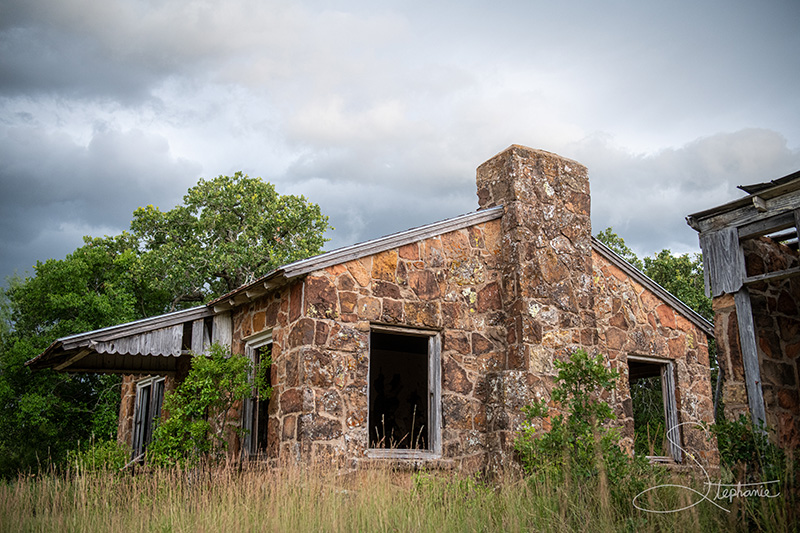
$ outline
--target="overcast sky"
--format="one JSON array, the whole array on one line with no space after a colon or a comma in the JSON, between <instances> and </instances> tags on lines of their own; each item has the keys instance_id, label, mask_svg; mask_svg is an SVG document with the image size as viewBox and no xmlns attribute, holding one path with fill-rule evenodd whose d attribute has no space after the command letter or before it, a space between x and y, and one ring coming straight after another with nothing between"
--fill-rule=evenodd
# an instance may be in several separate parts
<instances>
[{"instance_id":1,"label":"overcast sky","mask_svg":"<svg viewBox=\"0 0 800 533\"><path fill-rule=\"evenodd\" d=\"M742 196L735 186L775 179L800 168L800 4L797 0L639 1L336 1L2 0L0 4L0 276L31 274L35 261L63 257L82 244L82 235L112 235L128 228L133 210L148 203L170 210L199 178L242 171L275 183L280 193L302 194L320 205L334 227L327 250L476 210L475 167L513 143L551 151L585 164L590 172L594 234L611 225L640 255L667 248L680 253L698 251L696 233L685 224L686 215Z\"/></svg>"}]
</instances>

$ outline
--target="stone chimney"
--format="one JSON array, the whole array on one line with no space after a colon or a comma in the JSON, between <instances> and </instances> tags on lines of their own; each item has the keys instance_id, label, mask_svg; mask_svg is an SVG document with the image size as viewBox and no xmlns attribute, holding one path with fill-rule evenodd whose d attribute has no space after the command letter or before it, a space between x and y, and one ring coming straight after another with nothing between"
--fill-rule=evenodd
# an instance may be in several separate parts
<instances>
[{"instance_id":1,"label":"stone chimney","mask_svg":"<svg viewBox=\"0 0 800 533\"><path fill-rule=\"evenodd\" d=\"M594 350L596 335L592 288L592 261L589 183L587 169L581 164L554 154L517 145L512 146L481 165L477 170L477 190L480 210L503 204L503 298L508 338L505 369L526 371L528 386L535 386L538 375L554 373L552 363L555 358L563 359L572 351L582 348L591 354Z\"/></svg>"}]
</instances>

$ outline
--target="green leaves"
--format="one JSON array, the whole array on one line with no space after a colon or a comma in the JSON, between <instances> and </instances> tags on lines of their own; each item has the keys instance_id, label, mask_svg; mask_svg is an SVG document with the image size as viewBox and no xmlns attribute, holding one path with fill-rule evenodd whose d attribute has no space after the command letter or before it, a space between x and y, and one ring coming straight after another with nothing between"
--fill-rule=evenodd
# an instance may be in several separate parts
<instances>
[{"instance_id":1,"label":"green leaves","mask_svg":"<svg viewBox=\"0 0 800 533\"><path fill-rule=\"evenodd\" d=\"M200 181L185 194L184 204L166 212L151 205L135 210L130 233L100 238L84 237L85 244L62 260L51 259L35 264L33 277L9 279L7 290L0 292L0 475L13 475L17 469L35 468L41 462L63 460L68 449L96 434L101 439L114 432L119 403L118 377L69 376L45 370L32 373L23 363L41 353L57 338L157 315L190 303L200 303L232 290L284 264L321 252L329 225L318 206L299 196L281 196L270 183L238 173ZM199 422L190 427L195 439L211 430ZM206 396L203 400L213 403L214 399Z\"/></svg>"},{"instance_id":2,"label":"green leaves","mask_svg":"<svg viewBox=\"0 0 800 533\"><path fill-rule=\"evenodd\" d=\"M785 473L783 469L786 465L784 452L769 439L769 429L763 425L755 425L748 416L741 414L738 419L730 421L723 419L712 425L710 429L716 437L720 455L721 463L735 473L737 480L744 479L749 482L764 481L783 478Z\"/></svg>"},{"instance_id":3,"label":"green leaves","mask_svg":"<svg viewBox=\"0 0 800 533\"><path fill-rule=\"evenodd\" d=\"M230 291L267 273L280 265L320 253L325 242L324 233L329 228L328 221L316 204L309 203L303 196L279 195L273 185L238 172L232 176L222 176L209 180L200 180L184 197L184 204L164 213L152 206L137 209L130 228L146 251L142 257L142 269L162 288L173 295L172 308L185 301L203 301Z\"/></svg>"},{"instance_id":4,"label":"green leaves","mask_svg":"<svg viewBox=\"0 0 800 533\"><path fill-rule=\"evenodd\" d=\"M549 410L541 400L523 408L526 420L514 444L524 470L529 474L554 475L559 478L569 475L579 479L594 477L601 471L606 472L613 483L627 473L630 461L619 446L619 434L603 425L615 417L609 405L600 399L603 391L615 388L618 372L607 367L602 355L590 356L582 349L571 354L568 361L556 361L554 365L558 368L557 385L552 391L551 398L561 412L550 419L550 431L542 432L543 419L549 415Z\"/></svg>"},{"instance_id":5,"label":"green leaves","mask_svg":"<svg viewBox=\"0 0 800 533\"><path fill-rule=\"evenodd\" d=\"M158 464L194 464L203 457L220 458L227 448L226 430L230 425L229 416L233 406L251 394L252 386L248 377L251 373L251 361L242 355L230 355L226 348L216 343L210 347L207 355L194 355L188 375L176 390L165 395L163 410L168 415L155 430L148 452L149 459Z\"/></svg>"},{"instance_id":6,"label":"green leaves","mask_svg":"<svg viewBox=\"0 0 800 533\"><path fill-rule=\"evenodd\" d=\"M677 256L672 254L670 250L664 249L653 257L645 257L644 262L644 271L647 275L706 319L713 320L714 315L711 304L711 299L705 295L702 257L698 254L691 257L687 254Z\"/></svg>"},{"instance_id":7,"label":"green leaves","mask_svg":"<svg viewBox=\"0 0 800 533\"><path fill-rule=\"evenodd\" d=\"M33 372L23 364L44 350L55 338L137 319L151 306L163 310L163 297L160 304L130 270L135 258L131 236L124 234L116 237L86 238L84 245L62 260L51 260L36 263L34 277L12 280L4 294L6 305L6 321L0 346L0 476L12 475L19 469L31 469L49 461L60 462L68 450L95 434L99 438L108 438L115 432L119 401L119 376L72 376L48 370Z\"/></svg>"}]
</instances>

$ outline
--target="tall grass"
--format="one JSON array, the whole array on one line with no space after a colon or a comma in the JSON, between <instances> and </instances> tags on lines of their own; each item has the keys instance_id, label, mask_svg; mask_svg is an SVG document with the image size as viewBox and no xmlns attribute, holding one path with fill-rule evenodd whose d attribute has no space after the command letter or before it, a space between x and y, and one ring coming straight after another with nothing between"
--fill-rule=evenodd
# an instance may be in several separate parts
<instances>
[{"instance_id":1,"label":"tall grass","mask_svg":"<svg viewBox=\"0 0 800 533\"><path fill-rule=\"evenodd\" d=\"M733 511L728 514L705 501L685 511L669 514L654 514L637 510L629 500L639 491L638 487L666 483L691 484L687 476L673 479L664 474L648 474L626 489L604 487L590 480L580 484L554 481L546 478L508 478L492 484L459 475L430 472L408 473L376 468L344 472L319 466L281 468L217 466L189 470L161 469L139 471L134 475L110 471L77 470L26 476L0 485L0 531L332 531L433 531L437 532L458 531L636 531L787 531L795 527L790 513L796 502L788 493L776 499L738 499L732 504L720 502ZM665 489L646 495L648 505L678 508L699 499L683 489Z\"/></svg>"}]
</instances>

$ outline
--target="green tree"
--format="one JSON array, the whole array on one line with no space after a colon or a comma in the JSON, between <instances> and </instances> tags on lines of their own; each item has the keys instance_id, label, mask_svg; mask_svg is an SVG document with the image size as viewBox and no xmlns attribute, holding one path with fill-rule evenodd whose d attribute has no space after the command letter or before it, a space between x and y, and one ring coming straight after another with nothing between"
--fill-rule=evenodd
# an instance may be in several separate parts
<instances>
[{"instance_id":1,"label":"green tree","mask_svg":"<svg viewBox=\"0 0 800 533\"><path fill-rule=\"evenodd\" d=\"M67 452L82 443L107 438L115 433L119 400L119 377L81 374L73 376L48 370L33 372L24 363L41 353L57 338L160 314L185 302L201 301L234 289L280 265L320 252L328 224L319 207L302 197L278 195L272 185L237 173L232 177L221 176L209 181L202 180L184 197L184 205L164 213L151 206L139 209L133 214L132 232L105 238L84 237L85 244L63 259L38 262L31 277L10 279L8 288L0 293L0 475L12 475L19 469L30 469L49 461L62 462Z\"/></svg>"},{"instance_id":2,"label":"green tree","mask_svg":"<svg viewBox=\"0 0 800 533\"><path fill-rule=\"evenodd\" d=\"M596 238L637 269L643 270L643 263L638 257L626 244L623 238L621 238L618 234L614 233L610 226L596 235Z\"/></svg>"},{"instance_id":3,"label":"green tree","mask_svg":"<svg viewBox=\"0 0 800 533\"><path fill-rule=\"evenodd\" d=\"M688 254L678 255L672 254L670 250L665 249L653 256L644 258L644 273L706 319L713 320L712 300L705 295L705 287L702 257L699 253L692 256Z\"/></svg>"},{"instance_id":4,"label":"green tree","mask_svg":"<svg viewBox=\"0 0 800 533\"><path fill-rule=\"evenodd\" d=\"M271 388L265 381L266 371L272 362L268 356L261 361L261 369L252 369L250 360L242 355L233 354L225 347L215 343L209 349L208 354L193 357L189 373L176 390L165 395L163 410L168 415L156 428L148 453L150 459L162 464L193 464L202 458L219 458L227 448L226 431L231 425L229 418L234 405L252 394L254 385L249 378L252 373L257 376L255 387L260 389L260 395L268 398L271 394Z\"/></svg>"},{"instance_id":5,"label":"green tree","mask_svg":"<svg viewBox=\"0 0 800 533\"><path fill-rule=\"evenodd\" d=\"M233 290L281 265L319 253L325 241L324 234L329 227L327 217L322 215L318 205L308 202L303 196L279 195L273 185L238 172L232 176L221 176L207 181L202 179L184 195L184 204L164 213L152 205L135 210L131 228L144 250L141 268L157 286L172 295L172 309L184 302L200 302Z\"/></svg>"},{"instance_id":6,"label":"green tree","mask_svg":"<svg viewBox=\"0 0 800 533\"><path fill-rule=\"evenodd\" d=\"M119 378L115 376L85 375L74 376L47 370L31 372L25 363L46 349L56 338L140 318L147 310L160 308L157 299L131 273L137 256L129 235L99 239L85 238L85 245L63 259L36 263L33 276L25 279L12 278L4 295L7 313L0 349L0 475L12 475L19 469L31 469L51 461L60 462L69 450L95 436L105 440L115 433L119 399Z\"/></svg>"}]
</instances>

